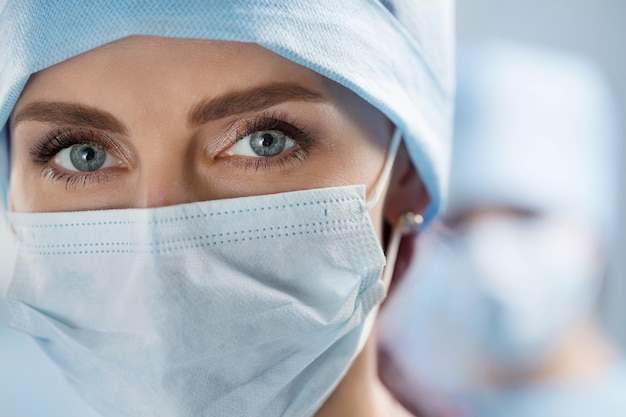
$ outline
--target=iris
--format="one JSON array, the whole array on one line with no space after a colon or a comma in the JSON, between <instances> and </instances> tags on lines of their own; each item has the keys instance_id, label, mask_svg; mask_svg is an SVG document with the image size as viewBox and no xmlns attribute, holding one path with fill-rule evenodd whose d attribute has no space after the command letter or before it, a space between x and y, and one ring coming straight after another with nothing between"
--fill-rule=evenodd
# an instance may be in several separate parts
<instances>
[{"instance_id":1,"label":"iris","mask_svg":"<svg viewBox=\"0 0 626 417\"><path fill-rule=\"evenodd\" d=\"M72 164L77 170L85 172L90 171L95 171L101 168L105 162L107 154L105 150L98 146L87 144L79 144L71 147L70 152L70 159Z\"/></svg>"},{"instance_id":2,"label":"iris","mask_svg":"<svg viewBox=\"0 0 626 417\"><path fill-rule=\"evenodd\" d=\"M284 151L286 144L286 135L279 131L260 131L251 134L249 140L250 146L254 152L259 156L272 156L277 155Z\"/></svg>"}]
</instances>

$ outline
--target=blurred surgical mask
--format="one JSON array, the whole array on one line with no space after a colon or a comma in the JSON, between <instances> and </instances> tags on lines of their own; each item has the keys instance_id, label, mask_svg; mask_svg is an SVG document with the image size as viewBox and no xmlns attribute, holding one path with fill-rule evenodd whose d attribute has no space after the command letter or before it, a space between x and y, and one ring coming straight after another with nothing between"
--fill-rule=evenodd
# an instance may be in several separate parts
<instances>
[{"instance_id":1,"label":"blurred surgical mask","mask_svg":"<svg viewBox=\"0 0 626 417\"><path fill-rule=\"evenodd\" d=\"M525 367L540 359L569 327L591 309L596 296L599 279L599 264L593 247L589 241L565 224L554 219L516 218L481 219L450 241L456 265L438 280L441 285L450 285L451 301L458 305L456 313L464 328L469 330L468 338L487 359L506 367Z\"/></svg>"},{"instance_id":2,"label":"blurred surgical mask","mask_svg":"<svg viewBox=\"0 0 626 417\"><path fill-rule=\"evenodd\" d=\"M415 381L462 403L464 396L487 384L488 369L517 371L536 364L579 320L590 313L598 291L600 266L592 239L569 223L553 218L503 216L476 220L458 232L433 232L426 236L420 251L418 266L391 299L382 314L380 328L381 344Z\"/></svg>"}]
</instances>

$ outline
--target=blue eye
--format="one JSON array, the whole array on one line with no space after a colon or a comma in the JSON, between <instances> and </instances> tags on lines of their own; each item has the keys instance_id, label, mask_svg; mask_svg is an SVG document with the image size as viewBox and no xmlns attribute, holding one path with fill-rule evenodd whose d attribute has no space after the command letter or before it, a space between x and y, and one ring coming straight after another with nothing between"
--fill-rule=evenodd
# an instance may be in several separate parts
<instances>
[{"instance_id":1,"label":"blue eye","mask_svg":"<svg viewBox=\"0 0 626 417\"><path fill-rule=\"evenodd\" d=\"M106 151L98 147L90 145L76 145L70 148L70 159L74 167L75 167L80 171L94 171L102 167L106 159Z\"/></svg>"},{"instance_id":2,"label":"blue eye","mask_svg":"<svg viewBox=\"0 0 626 417\"><path fill-rule=\"evenodd\" d=\"M263 131L261 132L256 132L250 135L248 141L249 139L250 146L255 153L260 156L273 156L279 154L285 149L287 137L281 132L273 131Z\"/></svg>"},{"instance_id":3,"label":"blue eye","mask_svg":"<svg viewBox=\"0 0 626 417\"><path fill-rule=\"evenodd\" d=\"M294 146L295 142L283 132L276 130L263 130L249 134L241 139L228 150L228 155L234 155L256 157L270 157L278 155Z\"/></svg>"},{"instance_id":4,"label":"blue eye","mask_svg":"<svg viewBox=\"0 0 626 417\"><path fill-rule=\"evenodd\" d=\"M116 165L115 159L110 157L107 151L100 146L93 144L77 144L61 150L57 153L53 161L65 169L72 171L89 172L96 171L100 169L112 167Z\"/></svg>"}]
</instances>

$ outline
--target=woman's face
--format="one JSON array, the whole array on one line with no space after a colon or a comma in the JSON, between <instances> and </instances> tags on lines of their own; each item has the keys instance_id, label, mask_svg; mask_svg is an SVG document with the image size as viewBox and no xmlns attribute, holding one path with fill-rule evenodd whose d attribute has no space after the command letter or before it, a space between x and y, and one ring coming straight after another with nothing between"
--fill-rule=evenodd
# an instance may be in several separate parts
<instances>
[{"instance_id":1,"label":"woman's face","mask_svg":"<svg viewBox=\"0 0 626 417\"><path fill-rule=\"evenodd\" d=\"M12 157L10 202L12 210L23 212L68 211L119 208L154 207L182 203L353 184L367 184L368 194L382 169L392 126L382 114L350 91L314 72L253 44L146 37L130 37L98 48L46 69L31 77L14 110L11 120Z\"/></svg>"}]
</instances>

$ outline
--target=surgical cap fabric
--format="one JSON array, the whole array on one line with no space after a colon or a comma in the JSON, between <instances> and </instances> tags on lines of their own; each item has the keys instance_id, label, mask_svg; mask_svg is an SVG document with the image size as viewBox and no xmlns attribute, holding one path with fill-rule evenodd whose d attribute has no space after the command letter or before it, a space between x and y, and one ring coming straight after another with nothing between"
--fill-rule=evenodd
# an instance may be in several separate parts
<instances>
[{"instance_id":1,"label":"surgical cap fabric","mask_svg":"<svg viewBox=\"0 0 626 417\"><path fill-rule=\"evenodd\" d=\"M30 75L49 66L106 43L131 35L144 35L249 42L255 43L344 85L375 106L400 128L410 155L430 194L431 204L426 214L428 219L438 211L446 188L454 85L453 66L453 9L452 0L217 0L160 1L61 0L8 0L0 13L0 126L4 126L0 136L1 192L6 200L8 181L8 118Z\"/></svg>"},{"instance_id":2,"label":"surgical cap fabric","mask_svg":"<svg viewBox=\"0 0 626 417\"><path fill-rule=\"evenodd\" d=\"M484 45L465 48L459 57L456 126L450 185L449 215L453 215L471 207L484 206L505 206L544 213L570 216L597 234L610 251L616 228L619 187L619 157L621 150L615 107L605 79L597 67L583 57L507 42L493 42Z\"/></svg>"}]
</instances>

